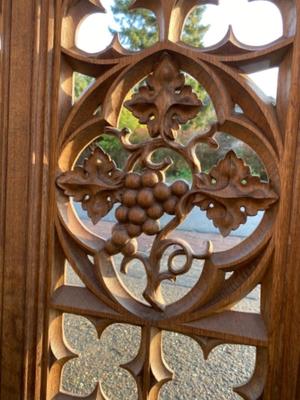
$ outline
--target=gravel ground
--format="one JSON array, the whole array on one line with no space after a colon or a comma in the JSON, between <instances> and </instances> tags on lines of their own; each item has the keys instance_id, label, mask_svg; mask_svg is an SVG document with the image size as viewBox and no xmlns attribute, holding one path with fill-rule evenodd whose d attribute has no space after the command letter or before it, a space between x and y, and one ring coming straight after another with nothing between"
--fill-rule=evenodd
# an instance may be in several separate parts
<instances>
[{"instance_id":1,"label":"gravel ground","mask_svg":"<svg viewBox=\"0 0 300 400\"><path fill-rule=\"evenodd\" d=\"M114 324L107 328L99 340L94 327L87 319L73 315L65 314L64 326L66 343L79 356L66 364L63 371L62 389L75 395L85 396L90 394L95 386L96 382L100 380L105 393L110 400L131 400L138 399L134 380L129 373L119 366L132 360L136 355L139 347L140 337L140 328L124 324ZM200 347L193 339L177 333L164 332L163 341L164 356L168 365L175 373L175 379L162 387L160 395L160 400L222 400L241 399L238 395L233 393L232 388L246 382L252 374L255 361L255 349L249 346L229 345L219 346L212 351L207 361L204 360ZM167 301L171 302L183 296L194 284L201 272L202 265L198 260L191 272L179 278L175 284L167 282L163 286L163 292ZM127 276L122 276L123 281L136 296L142 299L142 292L145 285L145 276L141 267L136 264L131 266ZM206 236L180 232L190 241L198 242L204 239L211 239L217 251L223 250L239 243L242 239L232 237L225 241L220 236L204 234ZM257 288L235 307L236 310L245 311L259 312L259 288ZM81 285L78 279L68 267L67 282L70 284ZM141 239L141 248L146 251L150 244L146 238Z\"/></svg>"}]
</instances>

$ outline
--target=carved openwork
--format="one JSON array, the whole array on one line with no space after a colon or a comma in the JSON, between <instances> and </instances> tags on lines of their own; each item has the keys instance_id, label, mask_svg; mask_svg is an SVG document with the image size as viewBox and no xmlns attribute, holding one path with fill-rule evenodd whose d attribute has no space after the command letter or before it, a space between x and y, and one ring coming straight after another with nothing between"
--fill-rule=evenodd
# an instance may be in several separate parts
<instances>
[{"instance_id":1,"label":"carved openwork","mask_svg":"<svg viewBox=\"0 0 300 400\"><path fill-rule=\"evenodd\" d=\"M236 40L231 30L221 42L212 48L197 49L185 44L180 39L185 18L195 5L219 3L215 1L166 0L134 1L130 8L146 7L155 13L159 29L159 42L148 49L135 53L123 49L116 36L107 50L97 54L88 54L76 48L73 35L80 20L92 11L105 11L98 1L64 1L62 28L61 68L65 81L61 92L62 104L66 104L61 113L61 131L58 146L56 244L58 248L55 283L50 304L54 311L50 331L51 348L55 359L50 370L49 399L72 399L71 395L63 394L60 389L60 375L63 365L74 357L63 340L61 313L70 312L88 317L101 331L111 323L122 322L142 326L141 346L136 358L123 367L129 371L136 381L139 399L158 399L161 386L172 379L172 373L164 362L161 345L162 330L171 330L196 338L206 356L216 346L222 343L243 344L257 346L256 368L250 382L235 391L245 399L259 399L263 391L265 380L267 334L263 314L241 313L230 309L263 281L271 263L274 248L273 231L280 195L278 160L283 148L283 134L273 106L251 84L244 73L280 64L291 48L293 28L284 26L285 36L266 46L257 48L243 45ZM224 238L260 211L264 211L263 219L253 234L231 250L216 253L210 240L200 242L196 249L186 241L171 235L193 210L203 210ZM265 182L252 174L248 165L231 150L208 172L203 172L196 148L205 145L217 150L216 132L225 132L244 142L254 150L264 165L268 178ZM203 107L201 100L185 80L184 73L191 75L205 88L213 102L218 120L207 131L196 133L184 144L180 143L181 126L194 118ZM167 304L162 294L161 283L186 273L192 268L195 260L203 260L204 266L200 277L192 289L182 299ZM143 265L147 279L142 301L135 297L120 278L115 265L117 256L122 258L120 272L126 274L130 261L137 260ZM124 169L120 169L99 143L84 161L78 162L79 154L103 134L117 138L128 154ZM171 156L159 162L153 162L153 154L160 149L169 149L181 156L189 166L192 177L191 185L182 180L166 181L166 173L172 162ZM117 221L106 238L95 235L82 224L76 214L73 202L80 204L95 225L113 209ZM122 105L148 128L149 138L141 143L133 143L129 129L118 129L118 120ZM94 76L95 81L77 102L72 105L68 83L74 70ZM60 279L66 259L86 287L67 286ZM139 250L139 240L142 234L154 237L147 255ZM89 399L106 399L99 385ZM127 94L141 80L140 88L128 99ZM163 227L160 222L163 215L170 215L170 221ZM273 1L283 13L287 12L282 1ZM166 257L167 270L162 268L162 259ZM236 113L236 104L243 112Z\"/></svg>"}]
</instances>

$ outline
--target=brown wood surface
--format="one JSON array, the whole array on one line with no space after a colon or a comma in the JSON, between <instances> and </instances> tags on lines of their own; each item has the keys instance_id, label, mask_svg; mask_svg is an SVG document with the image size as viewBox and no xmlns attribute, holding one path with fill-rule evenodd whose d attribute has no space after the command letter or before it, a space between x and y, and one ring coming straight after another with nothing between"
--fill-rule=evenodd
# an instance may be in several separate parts
<instances>
[{"instance_id":1,"label":"brown wood surface","mask_svg":"<svg viewBox=\"0 0 300 400\"><path fill-rule=\"evenodd\" d=\"M273 0L283 14L284 36L275 42L258 48L244 45L236 39L231 29L220 43L207 49L193 48L181 42L180 34L187 13L196 5L219 3L213 0L136 0L131 6L151 9L156 15L160 31L158 43L139 53L130 53L122 48L116 36L110 48L92 56L76 48L74 36L78 24L88 13L104 11L99 2L92 0L58 0L20 1L2 0L0 4L1 66L0 97L1 190L0 201L0 260L1 264L0 293L1 326L0 345L0 398L4 400L73 399L72 395L60 391L61 369L74 355L63 339L63 312L69 312L84 316L94 324L100 336L106 326L117 321L142 326L142 342L136 358L124 366L136 380L139 400L157 400L161 386L173 377L164 361L161 346L161 331L168 330L188 335L198 342L206 358L215 346L224 343L254 345L258 349L255 370L249 383L234 390L245 400L296 400L299 396L300 323L299 310L300 268L300 133L299 128L300 106L300 5L298 0ZM168 236L194 207L201 208L225 237L260 209L266 211L261 224L251 236L230 250L215 252L208 241L194 250L187 240ZM201 142L216 146L214 134L219 130L229 133L248 144L263 161L269 178L268 184L252 176L248 167L232 151L207 174L203 173L192 149ZM202 105L190 88L184 84L182 70L190 74L202 84L214 103L218 120L206 133L196 136L184 147L175 141L179 127L197 114ZM193 174L192 189L179 181L170 186L163 181L167 162L155 167L149 158L151 151L162 147L171 148L186 159ZM74 169L74 164L81 150L104 132L117 137L130 154L124 170L120 172L101 148L94 150L84 164ZM123 105L149 128L150 140L141 146L131 145L128 132L117 130L118 116L128 91L145 76L148 84ZM174 303L166 304L160 289L161 282L189 271L195 258L204 260L204 267L200 279L186 296ZM137 258L143 263L148 278L143 302L139 301L120 282L113 265L114 254L123 254L122 272L126 272L128 262ZM277 103L274 107L247 79L243 74L274 66L280 67ZM87 210L92 223L97 223L115 203L119 206L116 223L109 238L97 235L80 223L70 202L71 196ZM262 285L261 313L256 314L231 311L232 306L258 285ZM72 104L72 80L74 71L95 76L95 82L76 103ZM85 284L85 288L71 287L63 282L66 259ZM139 252L137 240L142 232L154 237L153 245L146 254ZM172 215L173 221L161 230L158 220L163 212ZM165 250L169 250L168 271L160 272L160 261ZM173 257L185 254L186 260L178 270L174 268ZM99 385L87 399L106 399ZM143 172L131 173L137 161ZM243 110L242 116L234 112L235 103ZM226 272L233 272L227 280ZM101 105L101 113L95 113Z\"/></svg>"},{"instance_id":2,"label":"brown wood surface","mask_svg":"<svg viewBox=\"0 0 300 400\"><path fill-rule=\"evenodd\" d=\"M51 140L50 119L52 75L51 65L53 30L52 24L53 5L46 1L1 1L1 108L0 112L1 134L1 309L1 352L0 399L41 399L41 362L43 355L43 337L45 332L44 319L47 313L46 302L47 241L49 221L48 217L49 201L49 144Z\"/></svg>"}]
</instances>

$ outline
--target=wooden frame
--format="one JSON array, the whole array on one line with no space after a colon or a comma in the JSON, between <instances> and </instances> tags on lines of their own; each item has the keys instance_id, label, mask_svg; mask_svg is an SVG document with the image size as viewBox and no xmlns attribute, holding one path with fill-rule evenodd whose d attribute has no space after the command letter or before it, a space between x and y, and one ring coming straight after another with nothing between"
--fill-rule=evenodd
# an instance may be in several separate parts
<instances>
[{"instance_id":1,"label":"wooden frame","mask_svg":"<svg viewBox=\"0 0 300 400\"><path fill-rule=\"evenodd\" d=\"M77 49L74 40L75 29L86 14L105 11L97 1L79 0L54 1L49 0L13 2L3 0L1 4L1 81L0 86L1 176L1 352L0 397L4 399L70 399L74 397L60 392L60 376L63 365L74 356L63 341L62 312L69 312L87 316L100 331L113 322L121 321L142 326L143 339L138 356L126 367L136 380L140 399L157 399L160 387L173 376L164 363L160 348L161 330L173 330L196 338L206 354L219 343L239 343L257 346L256 368L249 383L235 390L245 399L291 400L300 397L300 336L299 332L300 232L298 223L300 195L299 81L300 77L300 2L290 0L274 0L283 17L284 33L280 40L260 48L247 47L238 42L230 30L224 40L214 47L202 50L189 47L180 41L180 34L186 15L196 5L219 2L195 0L136 0L131 7L149 7L156 15L160 30L159 42L147 50L133 54L122 49L117 39L104 52L91 56ZM129 234L124 208L119 211L119 224L112 234L112 241L107 242L93 235L81 225L70 206L69 196L83 203L95 223L116 201L128 208L124 187L134 190L135 180L142 181L145 189L139 200L145 209L151 196L155 195L160 207L176 194L178 204L164 206L164 211L175 215L170 226L162 230L153 222L142 228L147 234L157 234L153 252L143 260L148 275L148 285L144 295L147 305L140 303L120 284L112 266L112 254L124 253L124 270L131 257L140 257L135 240L137 233ZM260 208L266 210L261 226L241 245L225 253L214 253L208 242L198 255L187 243L168 239L167 234L194 206L203 208L224 236ZM214 133L218 130L229 132L249 144L263 160L269 177L268 184L259 182L232 152L209 174L202 174L193 153L193 146L202 140L215 146ZM184 148L179 148L175 139L177 126L191 118L202 105L182 80L181 69L193 75L210 94L218 115L218 124ZM204 274L189 295L173 305L165 306L158 287L162 279L172 278L177 274L172 263L173 257L184 254L187 259L179 272L184 273L191 266L193 258L205 259ZM195 177L192 190L181 183L170 189L163 184L165 165L152 165L148 155L159 146L175 147L188 161ZM147 75L149 84L124 105L147 125L152 136L144 151L129 144L127 131L116 130L118 116L124 97L132 86ZM131 153L125 173L118 170L101 149L96 150L82 168L72 170L79 151L105 130L118 138ZM278 65L280 69L276 108L250 87L244 74ZM258 284L262 285L261 314L231 312L230 307ZM97 80L76 104L72 105L72 78L74 70L94 76ZM68 287L64 283L64 266L66 257L84 282L85 288ZM157 267L165 249L175 244L179 247L170 257L168 276L162 276ZM130 173L138 159L145 171L142 177ZM105 398L100 386L87 398L94 399ZM145 216L135 210L134 225L141 225ZM243 117L234 113L235 103L243 109ZM229 281L224 278L227 271L234 272ZM100 117L93 114L102 105ZM249 190L241 186L244 179Z\"/></svg>"}]
</instances>

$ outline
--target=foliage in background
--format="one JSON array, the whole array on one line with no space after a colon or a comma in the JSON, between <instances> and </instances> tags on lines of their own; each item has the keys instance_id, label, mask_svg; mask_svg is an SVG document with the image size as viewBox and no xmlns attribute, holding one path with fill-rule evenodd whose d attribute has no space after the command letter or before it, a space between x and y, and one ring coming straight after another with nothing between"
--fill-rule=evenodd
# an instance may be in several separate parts
<instances>
[{"instance_id":1,"label":"foliage in background","mask_svg":"<svg viewBox=\"0 0 300 400\"><path fill-rule=\"evenodd\" d=\"M135 51L141 50L151 46L158 40L158 29L154 14L148 10L142 9L129 12L128 7L132 0L115 0L112 9L115 21L118 27L117 32L111 29L112 34L118 33L123 46L130 50ZM198 145L197 154L201 161L203 171L209 171L232 148L238 156L242 157L251 168L253 173L266 179L266 173L260 161L252 150L246 145L229 135L218 132L217 137L220 147L218 151L211 149L205 145ZM210 98L205 90L197 81L185 73L186 84L191 86L203 104L203 108L193 120L182 126L179 136L181 142L186 143L191 136L204 130L216 120L216 114ZM208 27L200 23L205 7L197 7L187 18L182 36L182 40L191 46L202 47L202 41ZM168 179L181 178L191 180L191 172L185 160L177 153L162 148L154 153L153 160L158 162L167 156L171 156L173 163L168 172ZM132 132L131 141L135 143L144 141L149 137L145 126L140 124L130 111L123 108L120 115L119 128L129 128ZM111 155L119 167L123 165L128 155L116 138L108 135L102 135L100 139L101 147ZM76 72L74 78L74 100L76 101L93 81L93 78ZM141 81L126 97L130 98L132 94L145 81Z\"/></svg>"},{"instance_id":2,"label":"foliage in background","mask_svg":"<svg viewBox=\"0 0 300 400\"><path fill-rule=\"evenodd\" d=\"M74 78L73 76L74 82L74 91L73 95L74 101L78 100L84 92L94 80L95 79L91 77L77 72L74 72Z\"/></svg>"},{"instance_id":3,"label":"foliage in background","mask_svg":"<svg viewBox=\"0 0 300 400\"><path fill-rule=\"evenodd\" d=\"M151 46L158 41L158 30L155 15L147 9L140 9L132 12L128 11L128 7L132 1L130 0L115 0L112 6L112 10L114 17L114 19L118 27L117 32L113 29L111 29L111 34L119 33L120 41L124 47L132 51L141 50Z\"/></svg>"},{"instance_id":4,"label":"foliage in background","mask_svg":"<svg viewBox=\"0 0 300 400\"><path fill-rule=\"evenodd\" d=\"M158 41L158 28L155 16L153 13L147 10L143 9L132 11L128 11L128 7L133 0L115 0L112 8L113 14L118 27L117 31L119 35L122 45L126 48L133 51L141 50L151 46ZM204 35L209 28L200 23L205 7L196 7L187 19L182 36L182 40L191 46L202 47L202 43ZM111 28L112 34L117 32Z\"/></svg>"}]
</instances>

